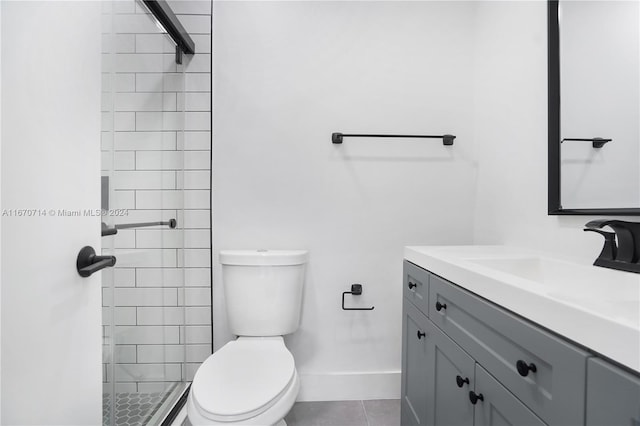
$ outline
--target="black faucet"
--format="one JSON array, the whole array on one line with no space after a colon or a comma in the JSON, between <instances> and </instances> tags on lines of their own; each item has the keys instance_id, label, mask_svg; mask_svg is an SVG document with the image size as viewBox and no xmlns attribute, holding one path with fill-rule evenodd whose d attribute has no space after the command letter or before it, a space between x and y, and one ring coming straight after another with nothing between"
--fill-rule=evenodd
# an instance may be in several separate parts
<instances>
[{"instance_id":1,"label":"black faucet","mask_svg":"<svg viewBox=\"0 0 640 426\"><path fill-rule=\"evenodd\" d=\"M604 236L605 240L603 250L595 261L593 265L636 273L640 273L640 223L612 220L601 219L588 222L584 231L590 231L598 233ZM600 229L606 226L610 227L615 232L605 232Z\"/></svg>"}]
</instances>

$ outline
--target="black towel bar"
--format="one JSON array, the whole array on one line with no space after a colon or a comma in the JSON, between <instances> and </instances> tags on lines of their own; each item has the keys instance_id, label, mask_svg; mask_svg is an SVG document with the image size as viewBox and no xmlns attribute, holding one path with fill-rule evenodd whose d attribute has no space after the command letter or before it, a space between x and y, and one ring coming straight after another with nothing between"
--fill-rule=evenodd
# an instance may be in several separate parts
<instances>
[{"instance_id":1,"label":"black towel bar","mask_svg":"<svg viewBox=\"0 0 640 426\"><path fill-rule=\"evenodd\" d=\"M583 141L592 142L592 147L595 148L601 148L607 143L612 141L612 139L608 139L597 137L593 138L566 138L561 140L561 144L565 141Z\"/></svg>"},{"instance_id":2,"label":"black towel bar","mask_svg":"<svg viewBox=\"0 0 640 426\"><path fill-rule=\"evenodd\" d=\"M453 145L456 136L450 134L440 135L408 135L386 134L345 134L337 132L332 133L332 144L342 144L344 137L358 137L381 138L421 138L438 139L442 139L443 145L448 146Z\"/></svg>"}]
</instances>

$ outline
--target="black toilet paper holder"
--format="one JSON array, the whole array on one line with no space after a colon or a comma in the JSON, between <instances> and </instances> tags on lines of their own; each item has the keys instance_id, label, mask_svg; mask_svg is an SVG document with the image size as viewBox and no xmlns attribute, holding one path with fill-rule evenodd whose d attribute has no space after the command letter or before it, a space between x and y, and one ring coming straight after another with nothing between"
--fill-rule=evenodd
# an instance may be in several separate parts
<instances>
[{"instance_id":1,"label":"black toilet paper holder","mask_svg":"<svg viewBox=\"0 0 640 426\"><path fill-rule=\"evenodd\" d=\"M358 296L362 294L362 285L360 284L352 284L351 287L351 291L346 291L342 293L342 309L345 310L373 310L374 308L373 306L368 308L353 308L345 307L345 296L346 294L350 294L356 296Z\"/></svg>"}]
</instances>

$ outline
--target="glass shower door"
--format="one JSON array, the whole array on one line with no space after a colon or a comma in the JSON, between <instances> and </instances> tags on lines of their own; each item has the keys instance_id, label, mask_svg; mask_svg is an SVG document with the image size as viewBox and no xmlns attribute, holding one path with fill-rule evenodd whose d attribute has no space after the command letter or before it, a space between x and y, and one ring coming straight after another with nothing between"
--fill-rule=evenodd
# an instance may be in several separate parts
<instances>
[{"instance_id":1,"label":"glass shower door","mask_svg":"<svg viewBox=\"0 0 640 426\"><path fill-rule=\"evenodd\" d=\"M184 298L184 235L181 221L184 206L182 134L184 130L184 77L182 66L175 63L175 46L142 3L134 0L104 1L103 28L103 207L103 254L115 255L116 266L103 272L103 339L104 396L103 425L133 425L158 424L186 387L184 332L185 317Z\"/></svg>"}]
</instances>

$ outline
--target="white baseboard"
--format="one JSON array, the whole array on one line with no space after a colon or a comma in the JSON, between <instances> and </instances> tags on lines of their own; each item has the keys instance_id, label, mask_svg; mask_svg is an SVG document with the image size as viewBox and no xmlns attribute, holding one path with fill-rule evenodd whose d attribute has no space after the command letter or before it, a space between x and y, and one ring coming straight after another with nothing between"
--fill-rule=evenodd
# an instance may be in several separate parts
<instances>
[{"instance_id":1,"label":"white baseboard","mask_svg":"<svg viewBox=\"0 0 640 426\"><path fill-rule=\"evenodd\" d=\"M327 401L350 400L393 399L400 399L401 371L364 372L357 372L351 373L347 372L333 373L309 373L299 372L301 380L301 387L296 401Z\"/></svg>"}]
</instances>

